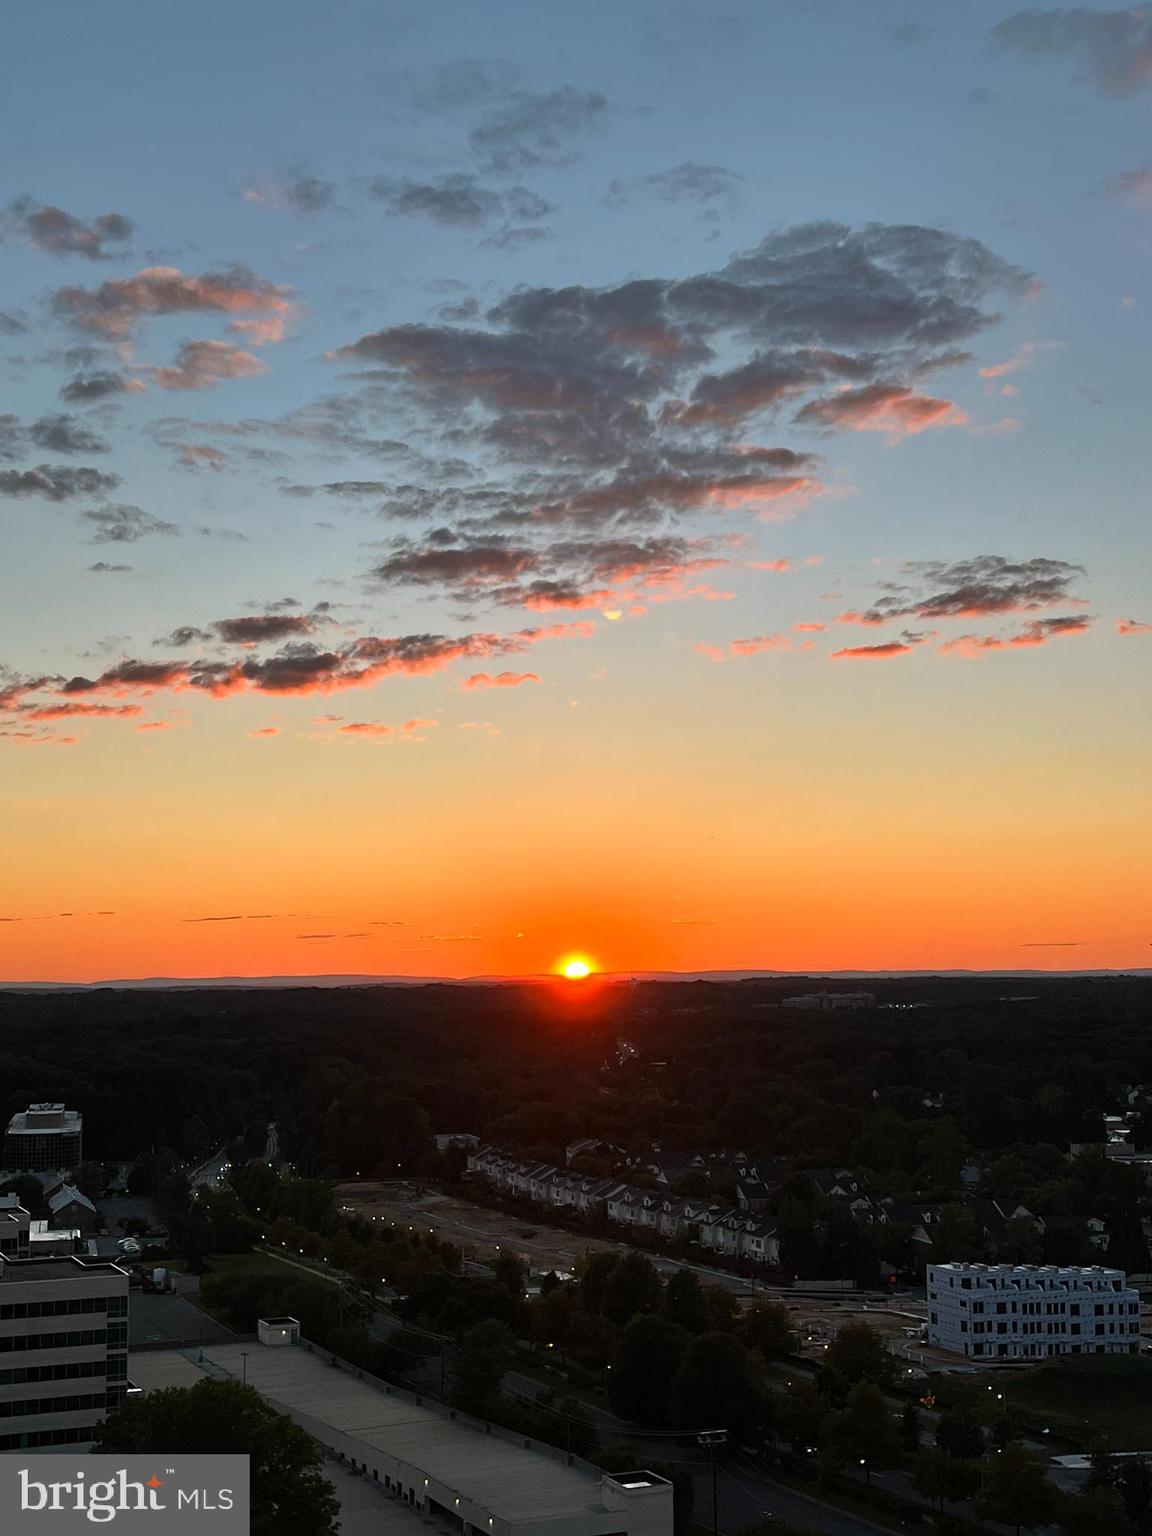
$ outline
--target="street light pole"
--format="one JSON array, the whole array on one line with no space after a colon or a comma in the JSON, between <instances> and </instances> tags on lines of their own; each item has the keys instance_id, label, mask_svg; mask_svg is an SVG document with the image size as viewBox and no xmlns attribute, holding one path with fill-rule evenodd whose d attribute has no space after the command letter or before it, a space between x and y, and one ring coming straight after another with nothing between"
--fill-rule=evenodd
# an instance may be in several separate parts
<instances>
[{"instance_id":1,"label":"street light pole","mask_svg":"<svg viewBox=\"0 0 1152 1536\"><path fill-rule=\"evenodd\" d=\"M246 1385L248 1351L241 1352L242 1366L242 1383Z\"/></svg>"},{"instance_id":2,"label":"street light pole","mask_svg":"<svg viewBox=\"0 0 1152 1536\"><path fill-rule=\"evenodd\" d=\"M727 1442L728 1434L727 1430L707 1430L699 1433L697 1437L699 1444L707 1448L710 1454L712 1491L713 1523L712 1521L713 1536L719 1536L716 1447Z\"/></svg>"}]
</instances>

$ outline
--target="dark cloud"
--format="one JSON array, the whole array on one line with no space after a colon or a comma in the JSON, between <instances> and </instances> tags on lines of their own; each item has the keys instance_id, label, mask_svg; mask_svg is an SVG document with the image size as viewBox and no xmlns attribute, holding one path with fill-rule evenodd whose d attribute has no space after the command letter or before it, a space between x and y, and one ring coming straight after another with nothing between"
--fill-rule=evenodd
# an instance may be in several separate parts
<instances>
[{"instance_id":1,"label":"dark cloud","mask_svg":"<svg viewBox=\"0 0 1152 1536\"><path fill-rule=\"evenodd\" d=\"M99 574L122 573L130 573L134 568L125 564L115 564L102 561L98 561L87 568L89 572Z\"/></svg>"},{"instance_id":2,"label":"dark cloud","mask_svg":"<svg viewBox=\"0 0 1152 1536\"><path fill-rule=\"evenodd\" d=\"M62 414L48 415L26 426L16 415L8 414L0 416L0 460L11 461L22 456L33 447L56 453L98 453L108 451L109 445L107 441L78 423L75 418Z\"/></svg>"},{"instance_id":3,"label":"dark cloud","mask_svg":"<svg viewBox=\"0 0 1152 1536\"><path fill-rule=\"evenodd\" d=\"M1148 161L1111 179L1108 183L1109 189L1140 207L1152 208L1152 161Z\"/></svg>"},{"instance_id":4,"label":"dark cloud","mask_svg":"<svg viewBox=\"0 0 1152 1536\"><path fill-rule=\"evenodd\" d=\"M1083 567L1056 559L1040 557L1014 562L999 556L981 556L958 562L911 562L903 568L904 581L881 584L884 595L865 610L842 615L844 621L876 625L911 616L929 620L968 618L1035 610L1076 601L1069 588L1083 573ZM1043 622L1064 625L1065 620Z\"/></svg>"},{"instance_id":5,"label":"dark cloud","mask_svg":"<svg viewBox=\"0 0 1152 1536\"><path fill-rule=\"evenodd\" d=\"M481 244L488 247L505 250L516 250L548 240L552 238L552 231L537 225L518 226L507 224L482 240Z\"/></svg>"},{"instance_id":6,"label":"dark cloud","mask_svg":"<svg viewBox=\"0 0 1152 1536\"><path fill-rule=\"evenodd\" d=\"M34 445L48 452L85 454L107 452L110 446L107 440L78 423L77 419L64 413L59 413L45 416L31 425L27 434Z\"/></svg>"},{"instance_id":7,"label":"dark cloud","mask_svg":"<svg viewBox=\"0 0 1152 1536\"><path fill-rule=\"evenodd\" d=\"M689 162L683 162L671 169L631 180L615 179L611 182L605 200L610 206L620 206L632 201L636 196L651 197L670 203L695 203L708 214L733 211L738 203L743 177L721 166Z\"/></svg>"},{"instance_id":8,"label":"dark cloud","mask_svg":"<svg viewBox=\"0 0 1152 1536\"><path fill-rule=\"evenodd\" d=\"M315 620L309 616L280 614L265 614L226 619L214 622L212 629L226 644L247 645L270 642L312 633L315 628Z\"/></svg>"},{"instance_id":9,"label":"dark cloud","mask_svg":"<svg viewBox=\"0 0 1152 1536\"><path fill-rule=\"evenodd\" d=\"M520 89L511 90L474 126L469 139L473 150L484 167L499 174L512 174L539 167L562 167L576 162L586 140L606 126L611 110L607 97L597 92L586 92L567 86L547 92L532 92Z\"/></svg>"},{"instance_id":10,"label":"dark cloud","mask_svg":"<svg viewBox=\"0 0 1152 1536\"><path fill-rule=\"evenodd\" d=\"M416 96L416 105L425 110L438 114L451 111L472 109L509 93L516 88L518 79L516 68L506 60L470 60L454 60L435 69L428 83Z\"/></svg>"},{"instance_id":11,"label":"dark cloud","mask_svg":"<svg viewBox=\"0 0 1152 1536\"><path fill-rule=\"evenodd\" d=\"M1146 5L1120 9L1095 10L1082 7L1071 7L1020 11L994 27L989 35L994 46L1004 51L1073 60L1102 93L1118 97L1132 95L1152 85L1152 11Z\"/></svg>"},{"instance_id":12,"label":"dark cloud","mask_svg":"<svg viewBox=\"0 0 1152 1536\"><path fill-rule=\"evenodd\" d=\"M1022 298L1033 280L974 240L919 226L847 226L825 223L783 230L710 272L675 280L641 277L606 289L518 287L489 309L484 325L408 324L369 333L333 355L364 366L363 384L396 389L456 448L499 458L507 468L503 483L398 486L380 505L382 515L452 521L458 530L521 531L539 537L551 527L604 528L741 508L776 518L819 489L812 458L748 443L751 420L788 406L827 430L882 430L896 436L966 420L951 401L921 394L910 381L963 359L962 343L996 322L995 297Z\"/></svg>"},{"instance_id":13,"label":"dark cloud","mask_svg":"<svg viewBox=\"0 0 1152 1536\"><path fill-rule=\"evenodd\" d=\"M591 623L579 622L524 628L508 634L474 632L462 635L414 634L395 637L364 636L327 651L307 642L292 644L271 657L246 656L243 660L122 660L94 676L6 676L0 691L0 710L15 714L51 710L67 704L71 713L77 713L76 703L106 695L119 699L158 692L191 690L215 699L246 691L275 695L326 693L341 689L369 687L388 677L422 675L441 670L458 660L474 661L521 654L539 643L552 639L586 637L594 631Z\"/></svg>"},{"instance_id":14,"label":"dark cloud","mask_svg":"<svg viewBox=\"0 0 1152 1536\"><path fill-rule=\"evenodd\" d=\"M0 311L0 336L14 336L24 334L28 331L28 325L17 316Z\"/></svg>"},{"instance_id":15,"label":"dark cloud","mask_svg":"<svg viewBox=\"0 0 1152 1536\"><path fill-rule=\"evenodd\" d=\"M601 606L613 596L613 589L623 583L645 587L668 586L692 575L724 565L713 541L668 535L632 538L558 540L543 547L496 536L463 538L446 529L434 530L423 543L397 540L390 555L372 570L372 579L387 586L440 587L459 601L483 601L538 610Z\"/></svg>"},{"instance_id":16,"label":"dark cloud","mask_svg":"<svg viewBox=\"0 0 1152 1536\"><path fill-rule=\"evenodd\" d=\"M374 178L369 187L369 196L380 203L394 216L425 217L441 225L464 228L477 228L502 212L503 203L499 193L481 186L476 177L465 174L445 175L434 182L418 182L406 179Z\"/></svg>"},{"instance_id":17,"label":"dark cloud","mask_svg":"<svg viewBox=\"0 0 1152 1536\"><path fill-rule=\"evenodd\" d=\"M208 435L227 440L229 454L259 455L266 462L274 461L268 449L249 447L238 440L266 435L281 438L343 461L349 452L386 460L410 456L409 444L390 436L381 436L376 429L383 421L394 427L397 410L393 399L377 399L370 388L357 394L327 396L276 419L245 418L207 421L173 417L162 418L145 429L159 445L182 452L189 439L197 441Z\"/></svg>"},{"instance_id":18,"label":"dark cloud","mask_svg":"<svg viewBox=\"0 0 1152 1536\"><path fill-rule=\"evenodd\" d=\"M84 404L98 402L124 393L142 390L144 386L120 373L111 371L102 371L74 376L60 390L60 397L69 403Z\"/></svg>"},{"instance_id":19,"label":"dark cloud","mask_svg":"<svg viewBox=\"0 0 1152 1536\"><path fill-rule=\"evenodd\" d=\"M210 642L215 638L211 631L188 625L177 626L168 636L154 642L155 644L183 648L189 645L204 642Z\"/></svg>"},{"instance_id":20,"label":"dark cloud","mask_svg":"<svg viewBox=\"0 0 1152 1536\"><path fill-rule=\"evenodd\" d=\"M256 615L243 616L215 621L206 628L189 625L179 626L155 644L184 648L190 645L220 641L229 645L253 646L311 635L326 615L327 604L319 605L312 615L291 615L281 611L286 607L300 607L295 599L285 599L267 606L273 611Z\"/></svg>"},{"instance_id":21,"label":"dark cloud","mask_svg":"<svg viewBox=\"0 0 1152 1536\"><path fill-rule=\"evenodd\" d=\"M480 306L478 300L472 296L460 301L441 305L436 312L441 319L451 322L458 322L472 320L478 318L480 314Z\"/></svg>"},{"instance_id":22,"label":"dark cloud","mask_svg":"<svg viewBox=\"0 0 1152 1536\"><path fill-rule=\"evenodd\" d=\"M917 43L925 41L932 36L931 30L920 23L910 21L893 25L889 29L890 35L898 41L906 43Z\"/></svg>"},{"instance_id":23,"label":"dark cloud","mask_svg":"<svg viewBox=\"0 0 1152 1536\"><path fill-rule=\"evenodd\" d=\"M113 504L108 506L83 512L82 517L94 530L91 542L95 544L120 543L133 543L149 535L175 536L180 531L177 525L160 519L136 506L127 504Z\"/></svg>"},{"instance_id":24,"label":"dark cloud","mask_svg":"<svg viewBox=\"0 0 1152 1536\"><path fill-rule=\"evenodd\" d=\"M818 224L771 236L718 271L678 280L639 279L607 289L519 287L488 312L489 329L406 324L365 335L333 355L382 367L383 376L403 383L423 406L457 414L464 406L488 414L487 434L508 456L554 463L562 448L583 463L612 461L656 441L656 406L666 422L698 387L702 400L738 397L753 368L814 383L829 372L862 379L925 368L998 318L986 303L997 291L1020 297L1031 280L976 241L922 227ZM729 372L701 375L717 339L750 355Z\"/></svg>"},{"instance_id":25,"label":"dark cloud","mask_svg":"<svg viewBox=\"0 0 1152 1536\"><path fill-rule=\"evenodd\" d=\"M134 233L133 222L121 213L107 212L87 222L58 207L38 203L27 196L11 201L0 215L0 234L6 233L23 240L38 250L61 257L77 255L90 260L107 260L124 254L124 248Z\"/></svg>"},{"instance_id":26,"label":"dark cloud","mask_svg":"<svg viewBox=\"0 0 1152 1536\"><path fill-rule=\"evenodd\" d=\"M83 495L103 495L113 490L121 483L119 475L102 473L95 468L42 464L34 468L20 471L0 471L0 496L21 497L38 497L57 502Z\"/></svg>"},{"instance_id":27,"label":"dark cloud","mask_svg":"<svg viewBox=\"0 0 1152 1536\"><path fill-rule=\"evenodd\" d=\"M283 181L250 182L243 194L244 200L255 205L277 209L287 209L309 217L334 207L337 191L336 183L303 171L290 174Z\"/></svg>"},{"instance_id":28,"label":"dark cloud","mask_svg":"<svg viewBox=\"0 0 1152 1536\"><path fill-rule=\"evenodd\" d=\"M541 220L554 211L554 204L525 187L497 190L483 186L474 175L455 173L429 181L377 177L369 184L369 196L383 205L389 214L400 217L423 217L443 226L465 229L479 229L499 219Z\"/></svg>"}]
</instances>

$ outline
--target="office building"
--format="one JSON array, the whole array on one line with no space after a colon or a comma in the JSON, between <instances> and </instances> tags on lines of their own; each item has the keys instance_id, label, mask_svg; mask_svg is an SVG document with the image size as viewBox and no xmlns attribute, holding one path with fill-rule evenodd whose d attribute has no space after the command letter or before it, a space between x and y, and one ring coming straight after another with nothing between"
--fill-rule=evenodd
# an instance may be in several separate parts
<instances>
[{"instance_id":1,"label":"office building","mask_svg":"<svg viewBox=\"0 0 1152 1536\"><path fill-rule=\"evenodd\" d=\"M71 1172L77 1169L82 1161L82 1116L78 1111L68 1110L60 1103L31 1104L26 1111L14 1114L9 1122L4 1139L2 1168L8 1174L55 1172Z\"/></svg>"},{"instance_id":2,"label":"office building","mask_svg":"<svg viewBox=\"0 0 1152 1536\"><path fill-rule=\"evenodd\" d=\"M1071 1267L965 1263L927 1265L928 1340L937 1347L976 1359L1040 1359L1063 1354L1139 1354L1140 1345L1139 1298L1121 1270L1101 1267Z\"/></svg>"},{"instance_id":3,"label":"office building","mask_svg":"<svg viewBox=\"0 0 1152 1536\"><path fill-rule=\"evenodd\" d=\"M10 1258L0 1251L0 1451L80 1445L90 1442L94 1427L122 1400L127 1380L128 1272L111 1262L85 1262L73 1255L55 1258Z\"/></svg>"}]
</instances>

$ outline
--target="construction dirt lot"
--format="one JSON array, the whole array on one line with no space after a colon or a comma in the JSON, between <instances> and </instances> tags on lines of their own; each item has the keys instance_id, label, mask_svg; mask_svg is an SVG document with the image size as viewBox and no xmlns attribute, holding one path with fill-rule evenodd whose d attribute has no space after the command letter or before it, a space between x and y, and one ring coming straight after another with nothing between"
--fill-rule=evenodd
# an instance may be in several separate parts
<instances>
[{"instance_id":1,"label":"construction dirt lot","mask_svg":"<svg viewBox=\"0 0 1152 1536\"><path fill-rule=\"evenodd\" d=\"M533 1276L554 1270L562 1276L572 1274L585 1255L605 1251L625 1251L627 1244L520 1219L499 1211L411 1183L350 1182L336 1186L337 1201L344 1213L418 1232L433 1232L462 1248L467 1268L486 1268L501 1251L513 1251ZM926 1315L923 1298L910 1294L891 1297L853 1291L839 1296L806 1294L787 1287L777 1287L709 1267L705 1259L682 1261L649 1252L649 1256L665 1276L687 1266L704 1280L724 1286L745 1306L756 1296L769 1296L782 1302L793 1314L803 1353L817 1360L827 1342L845 1321L864 1318L888 1337L890 1349L918 1373L921 1359L938 1355L920 1344L917 1335ZM951 1357L939 1356L938 1364Z\"/></svg>"}]
</instances>

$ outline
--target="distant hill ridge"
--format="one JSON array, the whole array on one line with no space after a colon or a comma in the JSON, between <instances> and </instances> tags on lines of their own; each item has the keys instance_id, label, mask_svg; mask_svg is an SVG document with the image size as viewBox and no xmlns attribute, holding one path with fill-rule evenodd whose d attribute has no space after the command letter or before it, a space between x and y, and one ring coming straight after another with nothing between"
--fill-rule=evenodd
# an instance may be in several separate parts
<instances>
[{"instance_id":1,"label":"distant hill ridge","mask_svg":"<svg viewBox=\"0 0 1152 1536\"><path fill-rule=\"evenodd\" d=\"M118 978L85 982L22 981L0 982L0 992L89 991L98 989L137 990L327 988L388 986L403 987L435 985L470 986L527 985L562 981L559 977L547 974L513 976L481 975L465 977L319 973L315 974L271 976L177 977ZM905 978L959 979L963 978L1018 979L1033 981L1125 977L1145 978L1152 976L1152 967L1052 971L1036 969L840 971L819 972L770 970L654 971L602 973L597 979L613 982L639 981L676 982L694 981L793 980L800 982L894 980Z\"/></svg>"}]
</instances>

